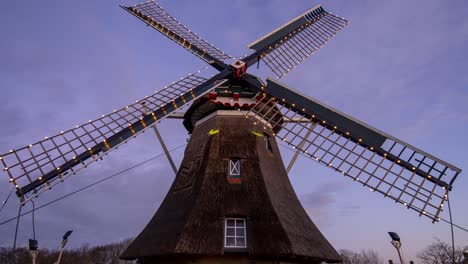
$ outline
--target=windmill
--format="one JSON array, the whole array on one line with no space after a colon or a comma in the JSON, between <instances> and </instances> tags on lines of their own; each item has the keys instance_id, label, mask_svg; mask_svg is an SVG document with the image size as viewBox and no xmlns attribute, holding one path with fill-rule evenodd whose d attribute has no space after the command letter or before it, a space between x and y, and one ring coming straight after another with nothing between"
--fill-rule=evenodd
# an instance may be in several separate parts
<instances>
[{"instance_id":1,"label":"windmill","mask_svg":"<svg viewBox=\"0 0 468 264\"><path fill-rule=\"evenodd\" d=\"M184 126L192 134L183 160L174 182L159 210L143 231L122 255L126 258L138 258L141 263L149 263L163 259L227 256L231 258L278 259L293 262L310 261L339 261L339 256L310 220L298 200L290 184L275 139L283 141L297 150L295 158L299 155L306 156L403 205L437 222L447 195L461 170L406 143L300 93L273 79L263 81L247 72L248 68L262 60L279 79L323 45L346 24L346 20L333 15L318 6L307 11L278 29L251 44L252 54L228 64L229 56L200 38L168 14L153 1L134 6L122 8L202 59L220 73L206 79L198 72L190 75L154 94L107 115L22 148L14 149L0 156L5 171L24 204L104 156L181 108L191 105L184 115Z\"/></svg>"}]
</instances>

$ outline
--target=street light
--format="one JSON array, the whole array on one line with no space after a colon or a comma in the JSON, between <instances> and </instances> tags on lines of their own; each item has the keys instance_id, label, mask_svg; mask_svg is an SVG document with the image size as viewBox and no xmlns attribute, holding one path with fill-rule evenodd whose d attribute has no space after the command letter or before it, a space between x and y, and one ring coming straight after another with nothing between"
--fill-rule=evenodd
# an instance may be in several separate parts
<instances>
[{"instance_id":1,"label":"street light","mask_svg":"<svg viewBox=\"0 0 468 264\"><path fill-rule=\"evenodd\" d=\"M29 250L32 260L32 264L36 264L36 259L38 252L38 241L34 239L29 239Z\"/></svg>"},{"instance_id":2,"label":"street light","mask_svg":"<svg viewBox=\"0 0 468 264\"><path fill-rule=\"evenodd\" d=\"M404 264L402 255L401 248L402 242L401 244L400 238L397 233L393 232L388 232L392 240L391 243L396 249L398 253L400 261L401 264Z\"/></svg>"},{"instance_id":3,"label":"street light","mask_svg":"<svg viewBox=\"0 0 468 264\"><path fill-rule=\"evenodd\" d=\"M463 252L464 259L463 264L468 264L468 249Z\"/></svg>"},{"instance_id":4,"label":"street light","mask_svg":"<svg viewBox=\"0 0 468 264\"><path fill-rule=\"evenodd\" d=\"M73 231L71 230L68 231L64 234L63 239L61 245L61 249L56 264L60 264L61 258L65 247L68 241L68 237L70 236Z\"/></svg>"}]
</instances>

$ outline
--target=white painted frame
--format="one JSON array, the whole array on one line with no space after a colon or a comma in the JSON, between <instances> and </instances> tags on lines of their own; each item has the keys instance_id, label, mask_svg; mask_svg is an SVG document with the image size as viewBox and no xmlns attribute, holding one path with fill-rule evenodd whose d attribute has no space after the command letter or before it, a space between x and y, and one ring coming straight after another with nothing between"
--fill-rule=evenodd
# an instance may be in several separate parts
<instances>
[{"instance_id":1,"label":"white painted frame","mask_svg":"<svg viewBox=\"0 0 468 264\"><path fill-rule=\"evenodd\" d=\"M244 218L225 218L224 233L224 247L227 248L247 248L247 242L246 227L247 229L246 223L246 219ZM238 235L237 233L237 229L243 228L241 227L237 227L237 221L242 221L244 230L243 234ZM244 240L244 245L242 246L238 246L237 243L237 238L243 238ZM230 238L234 238L234 245L227 245L227 240L228 236ZM230 236L227 235L227 229L229 228L233 228L234 230L234 235ZM234 226L229 226L228 228L228 220L234 220Z\"/></svg>"}]
</instances>

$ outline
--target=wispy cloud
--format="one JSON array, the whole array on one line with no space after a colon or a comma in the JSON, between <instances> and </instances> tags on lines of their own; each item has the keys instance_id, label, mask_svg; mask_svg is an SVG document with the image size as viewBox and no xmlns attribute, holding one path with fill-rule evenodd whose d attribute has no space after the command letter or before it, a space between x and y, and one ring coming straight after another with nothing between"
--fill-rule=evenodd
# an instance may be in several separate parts
<instances>
[{"instance_id":1,"label":"wispy cloud","mask_svg":"<svg viewBox=\"0 0 468 264\"><path fill-rule=\"evenodd\" d=\"M301 203L312 219L318 225L322 227L329 227L333 226L337 223L337 219L335 219L335 215L346 216L352 214L357 211L360 207L351 203L337 205L337 196L340 196L348 187L348 182L344 181L338 182L329 182L321 184L315 187L313 191L299 196Z\"/></svg>"}]
</instances>

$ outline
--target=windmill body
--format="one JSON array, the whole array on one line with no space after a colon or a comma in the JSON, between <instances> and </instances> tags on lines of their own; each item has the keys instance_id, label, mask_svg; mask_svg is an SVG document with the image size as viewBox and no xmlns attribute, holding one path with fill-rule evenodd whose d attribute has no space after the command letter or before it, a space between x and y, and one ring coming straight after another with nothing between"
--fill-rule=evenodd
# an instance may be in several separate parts
<instances>
[{"instance_id":1,"label":"windmill body","mask_svg":"<svg viewBox=\"0 0 468 264\"><path fill-rule=\"evenodd\" d=\"M461 170L457 167L279 82L268 77L265 82L247 72L248 68L263 62L280 79L320 48L347 24L346 20L327 12L320 6L316 6L251 44L252 54L236 60L207 42L179 22L152 0L135 6L122 8L207 63L219 73L204 78L202 70L189 75L153 94L99 118L26 146L0 154L0 162L23 205L99 160L164 119L189 106L183 117L183 124L191 135L183 160L175 179L161 206L145 228L122 254L123 259L137 259L141 263L220 263L241 263L281 261L287 263L299 263L340 262L340 256L314 225L301 205L289 181L276 140L284 142L296 151L293 161L300 154L329 168L374 192L378 193L436 222Z\"/></svg>"},{"instance_id":2,"label":"windmill body","mask_svg":"<svg viewBox=\"0 0 468 264\"><path fill-rule=\"evenodd\" d=\"M337 262L341 258L312 222L301 205L290 183L272 130L257 130L245 116L249 107L255 105L255 100L247 96L252 95L248 88L239 86L217 88L211 95L211 100L207 98L194 103L187 113L184 121L191 135L182 163L173 184L156 214L141 233L130 245L121 257L128 259L139 259L141 263L159 263L163 260L194 261L203 263L215 258L230 257L238 262L255 260L318 263L322 261ZM224 95L231 94L231 97L217 96L218 93ZM230 223L241 228L230 228Z\"/></svg>"}]
</instances>

